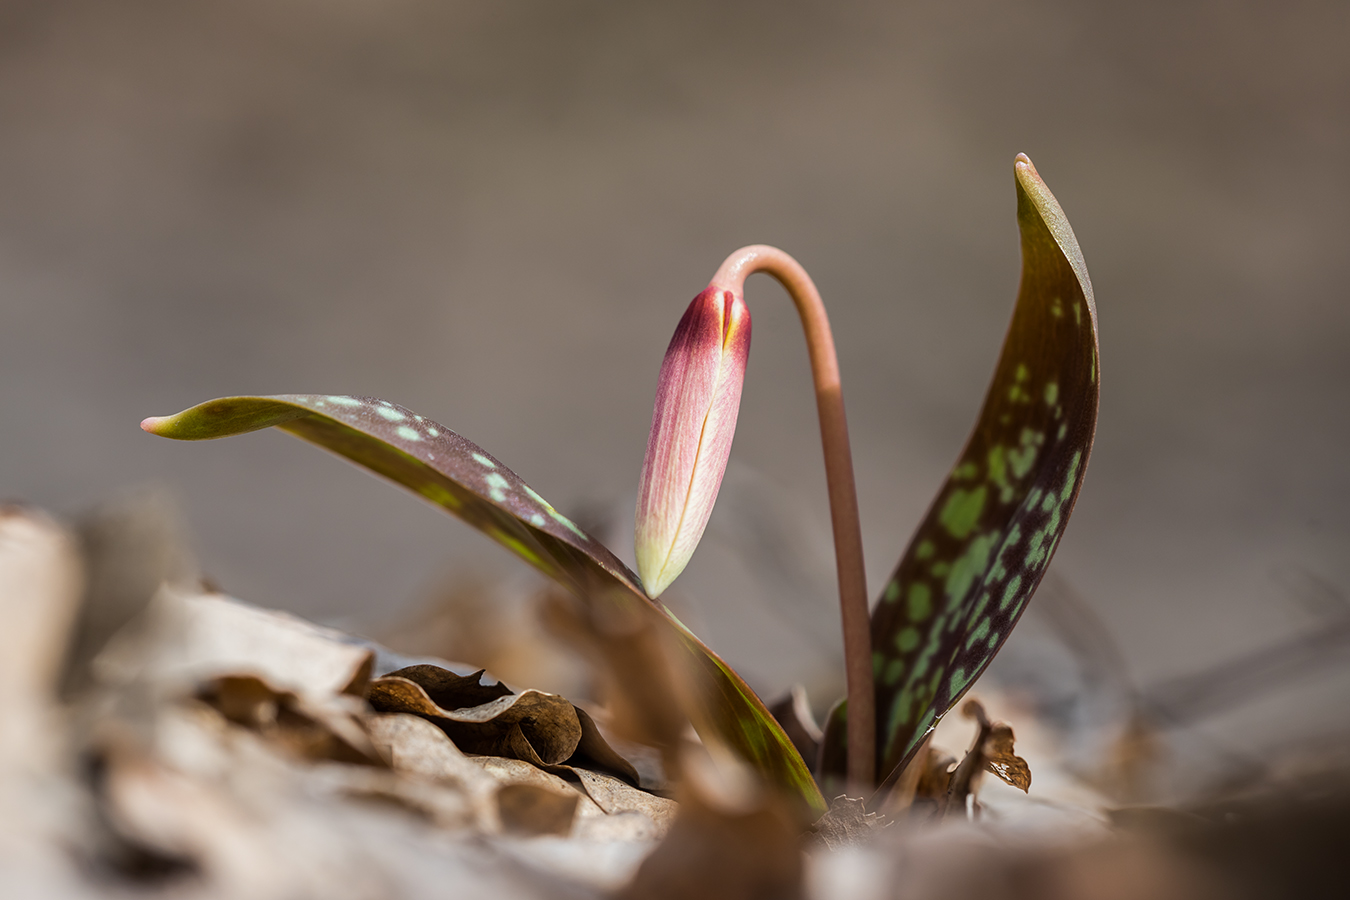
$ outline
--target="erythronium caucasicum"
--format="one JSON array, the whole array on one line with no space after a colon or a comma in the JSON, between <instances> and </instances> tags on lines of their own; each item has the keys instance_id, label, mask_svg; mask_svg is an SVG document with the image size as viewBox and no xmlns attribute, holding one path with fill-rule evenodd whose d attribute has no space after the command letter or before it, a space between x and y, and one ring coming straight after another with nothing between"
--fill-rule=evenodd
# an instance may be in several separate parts
<instances>
[{"instance_id":1,"label":"erythronium caucasicum","mask_svg":"<svg viewBox=\"0 0 1350 900\"><path fill-rule=\"evenodd\" d=\"M828 323L811 280L788 255L768 247L749 247L730 256L680 324L686 336L701 349L721 343L716 369L692 352L672 363L682 338L678 331L663 366L638 511L642 580L485 450L429 419L383 400L329 394L223 398L141 424L147 432L183 440L208 439L275 427L331 450L441 506L516 553L590 605L649 608L683 648L696 690L695 728L753 764L767 780L819 811L825 807L816 779L832 785L847 777L854 787L892 785L927 735L980 674L1004 642L1043 576L1075 504L1091 451L1099 391L1096 311L1090 282L1076 239L1059 205L1024 154L1014 163L1023 266L1017 302L992 382L969 440L885 587L868 621L852 472L838 375ZM658 594L689 558L716 494L731 439L749 335L749 315L738 325L745 276L765 270L782 282L796 303L807 334L822 430L843 612L849 695L830 715L815 777L765 707L740 677L642 588ZM699 418L714 433L691 438Z\"/></svg>"}]
</instances>

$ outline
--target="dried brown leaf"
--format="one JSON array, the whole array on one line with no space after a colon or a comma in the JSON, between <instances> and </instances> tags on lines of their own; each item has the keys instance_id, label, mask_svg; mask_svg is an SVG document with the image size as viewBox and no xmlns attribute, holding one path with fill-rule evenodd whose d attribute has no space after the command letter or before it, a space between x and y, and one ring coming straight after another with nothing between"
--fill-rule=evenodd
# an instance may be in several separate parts
<instances>
[{"instance_id":1,"label":"dried brown leaf","mask_svg":"<svg viewBox=\"0 0 1350 900\"><path fill-rule=\"evenodd\" d=\"M657 828L652 836L662 836L674 820L678 807L675 801L643 791L607 774L577 767L572 769L591 799L606 813L612 816L638 812L652 821Z\"/></svg>"},{"instance_id":2,"label":"dried brown leaf","mask_svg":"<svg viewBox=\"0 0 1350 900\"><path fill-rule=\"evenodd\" d=\"M370 715L367 724L372 741L389 762L393 770L422 778L459 784L486 784L482 779L482 768L471 761L455 746L441 729L422 717L403 713Z\"/></svg>"},{"instance_id":3,"label":"dried brown leaf","mask_svg":"<svg viewBox=\"0 0 1350 900\"><path fill-rule=\"evenodd\" d=\"M991 722L980 702L972 697L962 706L962 715L977 722L977 732L970 749L952 773L945 799L940 805L941 815L964 813L968 796L974 792L981 774L986 771L991 772L1004 781L1027 792L1031 781L1031 773L1025 761L1014 753L1014 737L1011 727L1001 722Z\"/></svg>"},{"instance_id":4,"label":"dried brown leaf","mask_svg":"<svg viewBox=\"0 0 1350 900\"><path fill-rule=\"evenodd\" d=\"M1004 723L994 723L991 728L983 746L984 763L985 769L1007 783L1028 793L1031 782L1031 773L1026 761L1014 753L1014 734L1010 726Z\"/></svg>"},{"instance_id":5,"label":"dried brown leaf","mask_svg":"<svg viewBox=\"0 0 1350 900\"><path fill-rule=\"evenodd\" d=\"M511 690L499 682L490 685L481 683L486 670L480 669L466 676L461 675L439 666L422 664L407 667L388 673L384 677L394 676L404 678L419 685L434 704L447 711L480 706L502 697L512 694Z\"/></svg>"},{"instance_id":6,"label":"dried brown leaf","mask_svg":"<svg viewBox=\"0 0 1350 900\"><path fill-rule=\"evenodd\" d=\"M867 811L864 798L852 798L841 794L832 801L829 811L812 826L814 837L832 851L845 847L863 843L871 836L874 829L888 825L889 821L886 816Z\"/></svg>"},{"instance_id":7,"label":"dried brown leaf","mask_svg":"<svg viewBox=\"0 0 1350 900\"><path fill-rule=\"evenodd\" d=\"M560 764L572 756L581 740L582 728L574 707L564 698L534 690L503 696L477 706L447 709L433 702L421 685L402 676L391 675L375 679L369 686L367 699L378 712L408 712L424 716L445 730L458 747L468 753L506 756L519 759L532 755L545 764Z\"/></svg>"},{"instance_id":8,"label":"dried brown leaf","mask_svg":"<svg viewBox=\"0 0 1350 900\"><path fill-rule=\"evenodd\" d=\"M277 691L288 691L310 700L322 701L342 693L360 696L369 678L374 655L370 649L356 645L339 632L314 625L287 613L257 608L219 595L187 596L182 602L184 614L184 632L173 670L165 674L196 685L221 676L254 675Z\"/></svg>"},{"instance_id":9,"label":"dried brown leaf","mask_svg":"<svg viewBox=\"0 0 1350 900\"><path fill-rule=\"evenodd\" d=\"M199 689L197 697L219 711L227 720L254 730L279 743L301 758L383 766L386 762L357 718L363 712L356 699L342 694L313 702L288 691L278 691L259 678L247 675L221 677L208 682Z\"/></svg>"},{"instance_id":10,"label":"dried brown leaf","mask_svg":"<svg viewBox=\"0 0 1350 900\"><path fill-rule=\"evenodd\" d=\"M640 784L636 769L610 746L590 715L560 696L528 690L517 695L501 684L481 685L482 670L465 677L436 666L422 665L405 668L372 682L367 697L376 710L407 712L422 716L440 726L464 752L521 759L566 778L574 778L573 768L609 773L636 787Z\"/></svg>"},{"instance_id":11,"label":"dried brown leaf","mask_svg":"<svg viewBox=\"0 0 1350 900\"><path fill-rule=\"evenodd\" d=\"M935 800L946 794L952 774L958 762L955 757L938 748L930 748L924 760L923 770L916 789L916 796L928 800Z\"/></svg>"},{"instance_id":12,"label":"dried brown leaf","mask_svg":"<svg viewBox=\"0 0 1350 900\"><path fill-rule=\"evenodd\" d=\"M683 762L679 812L667 838L649 855L619 897L628 900L682 900L693 897L703 900L750 900L754 898L780 898L790 900L804 896L799 811L781 795L763 788L755 774L729 757L715 760L710 755L687 752Z\"/></svg>"},{"instance_id":13,"label":"dried brown leaf","mask_svg":"<svg viewBox=\"0 0 1350 900\"><path fill-rule=\"evenodd\" d=\"M571 831L580 798L575 792L563 793L539 786L525 783L503 784L496 793L498 814L504 832L522 836L557 835L566 837Z\"/></svg>"},{"instance_id":14,"label":"dried brown leaf","mask_svg":"<svg viewBox=\"0 0 1350 900\"><path fill-rule=\"evenodd\" d=\"M606 773L621 779L636 788L641 786L637 769L608 743L592 716L579 706L574 708L582 730L581 738L573 755L567 762L577 768Z\"/></svg>"}]
</instances>

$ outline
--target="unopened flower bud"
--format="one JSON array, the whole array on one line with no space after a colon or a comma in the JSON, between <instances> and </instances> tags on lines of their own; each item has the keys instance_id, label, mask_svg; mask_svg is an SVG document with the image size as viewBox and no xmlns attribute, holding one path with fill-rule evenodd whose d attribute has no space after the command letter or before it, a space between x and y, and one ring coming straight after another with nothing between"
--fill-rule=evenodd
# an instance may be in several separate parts
<instances>
[{"instance_id":1,"label":"unopened flower bud","mask_svg":"<svg viewBox=\"0 0 1350 900\"><path fill-rule=\"evenodd\" d=\"M638 573L649 596L658 597L683 570L695 549L707 524L726 468L736 422L751 337L750 315L739 293L712 284L693 300L680 322L668 348L660 372L652 424L638 492L635 541Z\"/></svg>"}]
</instances>

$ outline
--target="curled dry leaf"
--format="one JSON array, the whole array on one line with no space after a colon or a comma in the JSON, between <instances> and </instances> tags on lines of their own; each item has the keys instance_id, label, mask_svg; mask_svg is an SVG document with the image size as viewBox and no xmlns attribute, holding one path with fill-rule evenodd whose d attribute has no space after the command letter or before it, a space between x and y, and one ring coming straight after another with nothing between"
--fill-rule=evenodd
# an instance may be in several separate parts
<instances>
[{"instance_id":1,"label":"curled dry leaf","mask_svg":"<svg viewBox=\"0 0 1350 900\"><path fill-rule=\"evenodd\" d=\"M941 815L951 815L965 810L968 797L975 791L980 773L988 771L1015 787L1028 791L1031 780L1031 773L1025 761L1013 753L1013 731L1006 723L990 721L982 705L978 700L970 699L962 706L962 715L977 722L978 729L970 749L951 775L945 798L940 804Z\"/></svg>"},{"instance_id":2,"label":"curled dry leaf","mask_svg":"<svg viewBox=\"0 0 1350 900\"><path fill-rule=\"evenodd\" d=\"M508 694L478 705L446 708L433 701L421 684L400 674L409 670L374 679L368 688L367 699L376 710L382 712L408 712L425 717L443 729L460 749L470 754L495 755L552 765L562 763L573 755L581 739L581 726L572 704L559 696L531 690L516 694Z\"/></svg>"},{"instance_id":3,"label":"curled dry leaf","mask_svg":"<svg viewBox=\"0 0 1350 900\"><path fill-rule=\"evenodd\" d=\"M1004 723L994 723L984 743L983 752L985 759L985 769L1007 783L1028 793L1031 780L1031 773L1026 761L1014 753L1014 734L1010 726Z\"/></svg>"},{"instance_id":4,"label":"curled dry leaf","mask_svg":"<svg viewBox=\"0 0 1350 900\"><path fill-rule=\"evenodd\" d=\"M420 686L431 701L437 706L447 710L453 710L481 706L513 692L503 684L497 683L489 685L481 683L486 670L480 669L466 676L435 665L420 664L405 667L390 673L383 677L397 676L414 682Z\"/></svg>"},{"instance_id":5,"label":"curled dry leaf","mask_svg":"<svg viewBox=\"0 0 1350 900\"><path fill-rule=\"evenodd\" d=\"M444 730L461 750L473 754L498 755L530 762L547 770L566 764L610 773L637 787L637 771L608 745L591 717L564 698L531 689L515 695L502 684L482 685L482 669L465 677L434 665L421 665L403 668L371 682L366 699L380 712L406 712L425 717Z\"/></svg>"}]
</instances>

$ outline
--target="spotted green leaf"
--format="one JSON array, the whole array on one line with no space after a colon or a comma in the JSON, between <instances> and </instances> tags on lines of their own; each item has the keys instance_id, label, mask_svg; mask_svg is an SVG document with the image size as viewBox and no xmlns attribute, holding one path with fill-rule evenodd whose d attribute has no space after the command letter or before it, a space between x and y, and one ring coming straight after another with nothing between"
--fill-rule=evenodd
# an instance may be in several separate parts
<instances>
[{"instance_id":1,"label":"spotted green leaf","mask_svg":"<svg viewBox=\"0 0 1350 900\"><path fill-rule=\"evenodd\" d=\"M280 395L267 397L234 397L212 400L172 416L147 419L141 426L155 435L184 440L212 439L274 427L334 452L418 494L480 530L589 603L648 604L658 612L656 620L675 631L697 674L703 702L700 726L715 730L717 737L755 765L772 781L823 812L824 802L799 754L760 700L744 681L661 605L648 599L635 576L611 551L554 508L507 467L478 446L441 425L400 406L375 398L323 395Z\"/></svg>"},{"instance_id":2,"label":"spotted green leaf","mask_svg":"<svg viewBox=\"0 0 1350 900\"><path fill-rule=\"evenodd\" d=\"M1017 302L994 375L973 433L878 600L871 622L876 700L879 779L895 772L988 665L1013 628L1040 581L1069 520L1084 475L1095 432L1099 390L1096 310L1088 274L1077 242L1061 208L1028 159L1019 154L1015 168L1023 267ZM824 760L827 773L840 766L843 709L831 719Z\"/></svg>"}]
</instances>

